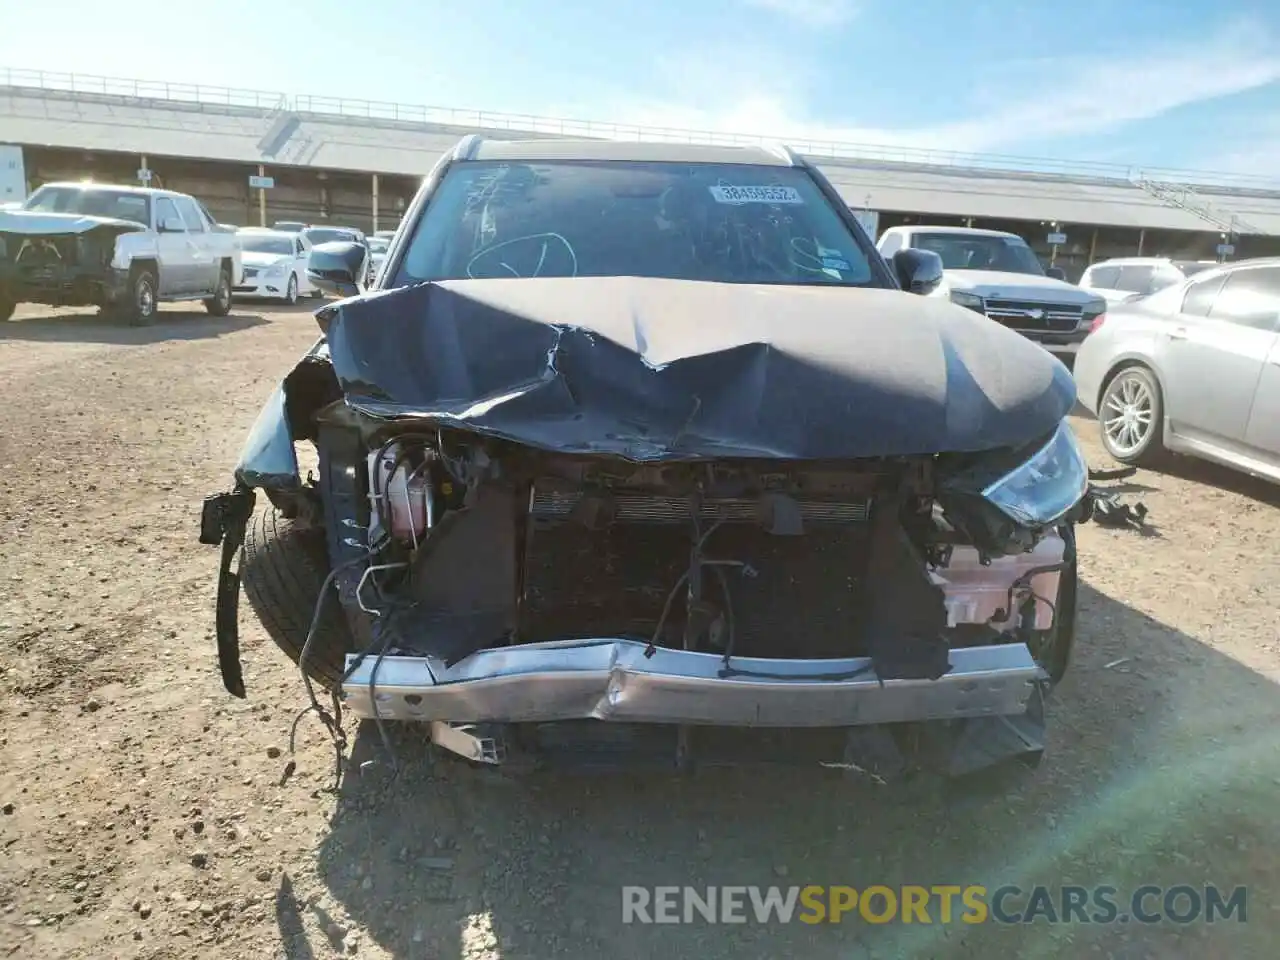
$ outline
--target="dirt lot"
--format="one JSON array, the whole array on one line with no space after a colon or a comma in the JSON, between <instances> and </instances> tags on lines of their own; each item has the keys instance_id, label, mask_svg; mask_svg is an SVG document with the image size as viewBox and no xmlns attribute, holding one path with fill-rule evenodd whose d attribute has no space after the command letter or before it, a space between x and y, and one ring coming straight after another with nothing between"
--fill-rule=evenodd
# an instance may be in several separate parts
<instances>
[{"instance_id":1,"label":"dirt lot","mask_svg":"<svg viewBox=\"0 0 1280 960\"><path fill-rule=\"evenodd\" d=\"M722 772L690 778L507 778L449 763L426 764L416 730L396 737L403 768L396 776L367 730L357 738L358 768L333 791L331 747L317 722L302 721L293 775L287 774L290 723L304 701L300 681L246 612L243 616L248 702L228 698L217 677L211 626L216 550L195 543L200 498L223 487L243 436L271 386L316 334L307 312L240 307L226 320L167 308L154 329L122 329L67 312L28 310L0 327L0 363L6 397L0 432L0 956L89 958L536 957L909 957L1260 957L1275 954L1280 781L1280 636L1277 490L1198 464L1139 474L1130 494L1148 503L1155 526L1148 536L1082 527L1083 598L1075 670L1051 701L1051 752L1034 776L975 804L916 804L821 773ZM1247 923L1007 925L895 924L622 926L620 884L881 884L1113 884L1125 894L1139 884L1247 886ZM1092 422L1077 423L1092 455L1102 462Z\"/></svg>"}]
</instances>

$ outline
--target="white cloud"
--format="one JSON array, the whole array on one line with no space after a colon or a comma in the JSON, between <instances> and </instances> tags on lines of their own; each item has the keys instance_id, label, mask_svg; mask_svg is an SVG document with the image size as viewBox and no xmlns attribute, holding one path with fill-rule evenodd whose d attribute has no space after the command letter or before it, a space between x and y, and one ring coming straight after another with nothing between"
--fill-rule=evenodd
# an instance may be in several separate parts
<instances>
[{"instance_id":1,"label":"white cloud","mask_svg":"<svg viewBox=\"0 0 1280 960\"><path fill-rule=\"evenodd\" d=\"M1245 136L1220 142L1196 155L1191 162L1196 167L1247 178L1258 178L1274 185L1280 177L1280 123L1273 122L1267 123L1268 118L1258 124L1245 124Z\"/></svg>"},{"instance_id":2,"label":"white cloud","mask_svg":"<svg viewBox=\"0 0 1280 960\"><path fill-rule=\"evenodd\" d=\"M919 149L1039 156L1053 139L1113 133L1131 123L1152 118L1184 106L1229 96L1280 82L1280 47L1265 30L1241 26L1189 43L1094 56L999 62L974 76L968 101L955 96L954 85L939 93L958 105L954 120L921 126L892 128L823 119L812 106L821 85L818 65L771 51L726 51L723 59L712 49L672 58L659 65L678 94L615 104L607 114L619 123L781 139L796 145L841 144L880 146L885 154Z\"/></svg>"},{"instance_id":3,"label":"white cloud","mask_svg":"<svg viewBox=\"0 0 1280 960\"><path fill-rule=\"evenodd\" d=\"M784 16L804 26L816 29L839 27L849 22L859 13L859 3L854 0L741 0L745 5Z\"/></svg>"}]
</instances>

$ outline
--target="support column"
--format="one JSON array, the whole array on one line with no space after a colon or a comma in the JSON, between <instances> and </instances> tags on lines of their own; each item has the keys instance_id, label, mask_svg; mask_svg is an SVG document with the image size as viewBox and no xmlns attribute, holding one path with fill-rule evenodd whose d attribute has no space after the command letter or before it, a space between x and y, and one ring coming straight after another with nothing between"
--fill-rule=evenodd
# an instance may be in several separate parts
<instances>
[{"instance_id":1,"label":"support column","mask_svg":"<svg viewBox=\"0 0 1280 960\"><path fill-rule=\"evenodd\" d=\"M140 170L150 173L147 156L143 153L140 157ZM142 186L146 187L151 185L151 178L149 177L144 180L140 179Z\"/></svg>"},{"instance_id":2,"label":"support column","mask_svg":"<svg viewBox=\"0 0 1280 960\"><path fill-rule=\"evenodd\" d=\"M376 233L379 228L379 177L375 172L372 176L372 231Z\"/></svg>"},{"instance_id":3,"label":"support column","mask_svg":"<svg viewBox=\"0 0 1280 960\"><path fill-rule=\"evenodd\" d=\"M1086 267L1092 265L1095 261L1098 232L1097 228L1095 227L1092 232L1088 263L1087 262Z\"/></svg>"},{"instance_id":4,"label":"support column","mask_svg":"<svg viewBox=\"0 0 1280 960\"><path fill-rule=\"evenodd\" d=\"M1145 228L1140 229L1137 248L1137 256L1143 256L1143 251L1145 239Z\"/></svg>"},{"instance_id":5,"label":"support column","mask_svg":"<svg viewBox=\"0 0 1280 960\"><path fill-rule=\"evenodd\" d=\"M267 226L266 207L266 190L263 188L259 188L258 204L259 212L259 224L262 228ZM266 177L265 169L263 164L258 164L258 177Z\"/></svg>"}]
</instances>

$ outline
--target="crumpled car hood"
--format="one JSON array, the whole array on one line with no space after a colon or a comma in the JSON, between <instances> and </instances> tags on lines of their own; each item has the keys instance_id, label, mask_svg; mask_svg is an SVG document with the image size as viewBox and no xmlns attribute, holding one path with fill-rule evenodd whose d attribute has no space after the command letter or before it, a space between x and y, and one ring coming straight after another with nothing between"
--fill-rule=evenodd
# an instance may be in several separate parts
<instances>
[{"instance_id":1,"label":"crumpled car hood","mask_svg":"<svg viewBox=\"0 0 1280 960\"><path fill-rule=\"evenodd\" d=\"M582 277L447 281L385 291L339 302L326 310L331 362L350 407L379 418L416 418L553 451L613 455L637 461L715 458L840 459L976 451L1023 444L1049 432L1074 404L1075 387L1066 368L1036 344L969 309L896 291L827 286L744 285L678 280Z\"/></svg>"},{"instance_id":2,"label":"crumpled car hood","mask_svg":"<svg viewBox=\"0 0 1280 960\"><path fill-rule=\"evenodd\" d=\"M136 222L106 217L32 211L14 211L0 210L0 232L33 236L72 235L86 232L102 226L110 226L122 231L142 231L146 228Z\"/></svg>"}]
</instances>

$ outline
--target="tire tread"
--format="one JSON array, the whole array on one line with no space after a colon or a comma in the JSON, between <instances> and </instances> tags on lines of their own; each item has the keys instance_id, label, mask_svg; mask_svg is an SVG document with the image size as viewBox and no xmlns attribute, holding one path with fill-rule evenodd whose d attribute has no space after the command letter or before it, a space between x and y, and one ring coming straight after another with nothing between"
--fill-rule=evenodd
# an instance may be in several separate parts
<instances>
[{"instance_id":1,"label":"tire tread","mask_svg":"<svg viewBox=\"0 0 1280 960\"><path fill-rule=\"evenodd\" d=\"M318 598L328 572L327 556L322 531L283 517L275 508L267 507L256 512L246 529L241 577L247 599L266 632L295 664L299 662ZM334 595L326 601L309 660L308 676L330 690L340 682L346 653L351 649L351 636Z\"/></svg>"}]
</instances>

